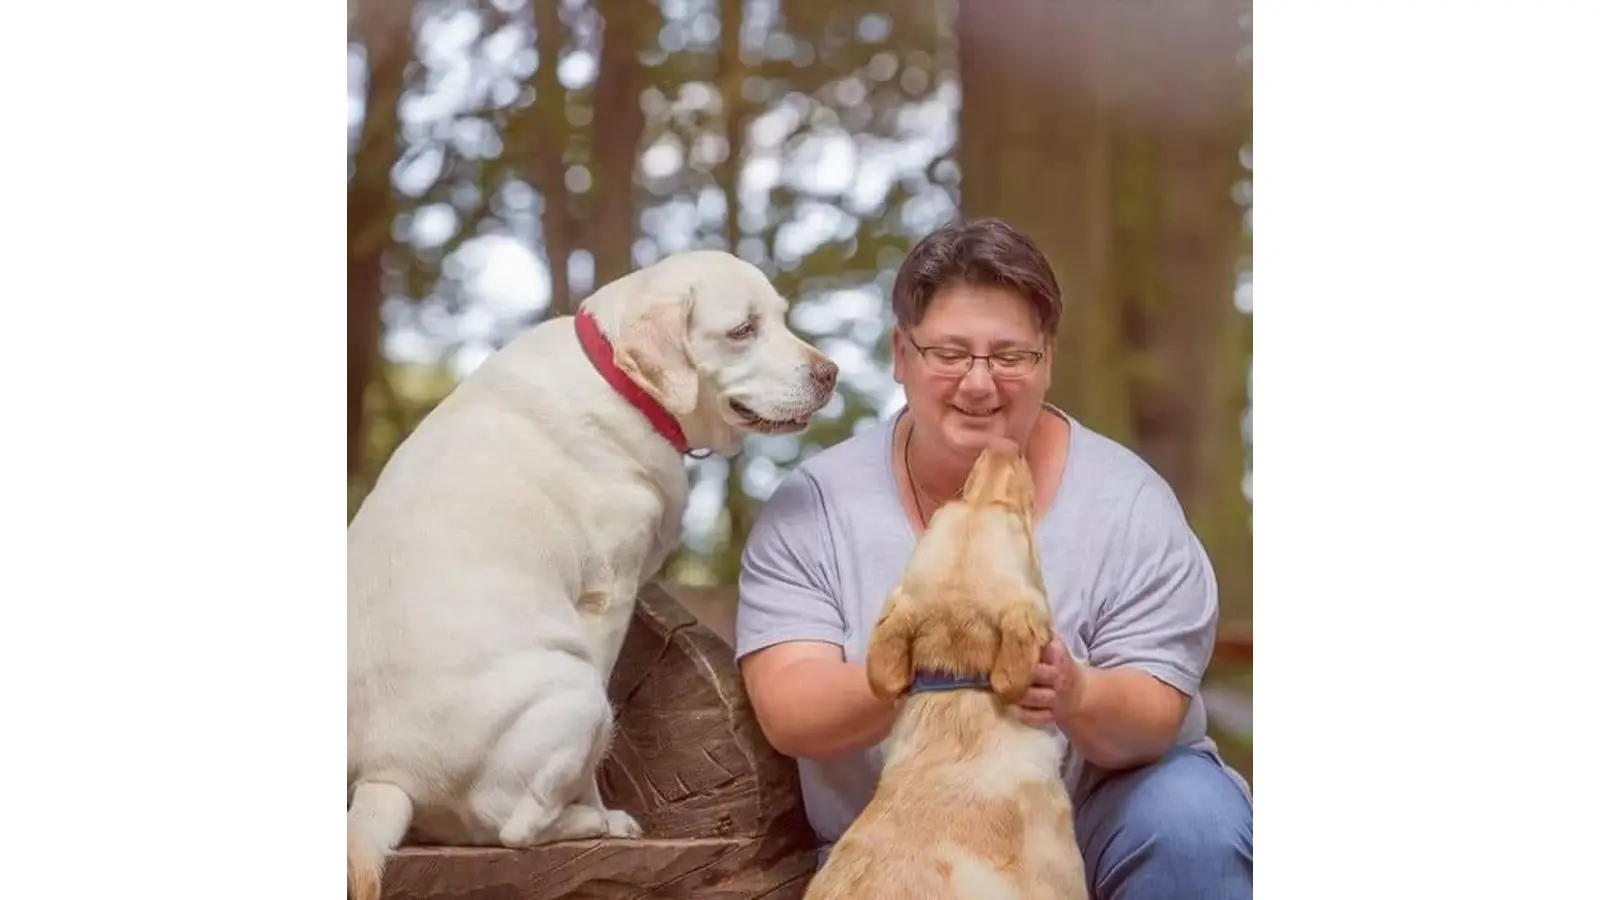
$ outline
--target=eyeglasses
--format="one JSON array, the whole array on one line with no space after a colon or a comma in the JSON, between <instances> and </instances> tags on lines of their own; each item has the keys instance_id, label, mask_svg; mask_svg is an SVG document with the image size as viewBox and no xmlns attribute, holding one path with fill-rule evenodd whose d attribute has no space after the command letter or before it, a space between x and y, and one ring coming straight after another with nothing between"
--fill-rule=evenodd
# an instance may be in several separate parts
<instances>
[{"instance_id":1,"label":"eyeglasses","mask_svg":"<svg viewBox=\"0 0 1600 900\"><path fill-rule=\"evenodd\" d=\"M985 360L993 377L997 379L1020 379L1032 374L1044 356L1043 351L1025 350L1005 350L988 355L975 354L959 348L920 345L906 332L906 339L919 353L932 374L943 377L963 377L970 371L976 360Z\"/></svg>"}]
</instances>

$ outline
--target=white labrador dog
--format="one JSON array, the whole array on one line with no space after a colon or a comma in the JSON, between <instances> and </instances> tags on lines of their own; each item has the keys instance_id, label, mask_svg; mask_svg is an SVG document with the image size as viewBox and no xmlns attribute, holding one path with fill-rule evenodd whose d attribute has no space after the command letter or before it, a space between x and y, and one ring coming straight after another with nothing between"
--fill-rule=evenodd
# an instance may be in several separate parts
<instances>
[{"instance_id":1,"label":"white labrador dog","mask_svg":"<svg viewBox=\"0 0 1600 900\"><path fill-rule=\"evenodd\" d=\"M354 896L377 898L385 859L411 830L428 842L523 847L564 839L641 835L630 815L602 807L595 778L613 729L606 687L641 587L677 544L688 484L681 454L692 447L733 455L746 432L799 432L833 393L838 368L786 327L787 304L757 268L724 252L681 253L604 286L583 303L578 315L545 321L508 344L460 384L398 448L349 527L348 760L348 875Z\"/></svg>"}]
</instances>

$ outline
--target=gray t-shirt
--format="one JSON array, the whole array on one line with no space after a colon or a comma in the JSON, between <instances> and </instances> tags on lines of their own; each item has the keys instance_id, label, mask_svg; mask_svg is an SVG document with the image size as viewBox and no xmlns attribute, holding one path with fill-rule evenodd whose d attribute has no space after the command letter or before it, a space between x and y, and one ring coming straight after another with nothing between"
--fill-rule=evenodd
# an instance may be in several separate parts
<instances>
[{"instance_id":1,"label":"gray t-shirt","mask_svg":"<svg viewBox=\"0 0 1600 900\"><path fill-rule=\"evenodd\" d=\"M1047 409L1070 423L1071 442L1061 485L1036 527L1042 567L1058 633L1074 658L1100 668L1135 666L1194 698L1177 742L1216 756L1198 686L1213 650L1218 610L1216 580L1209 561L1168 484L1135 454L1052 407ZM863 662L869 635L886 599L902 576L916 539L898 496L891 460L894 416L804 461L780 483L754 524L743 552L736 629L737 657L786 641L821 641L841 646L848 662ZM828 761L798 760L803 798L812 827L826 843L833 844L871 799L883 764L880 746ZM1076 803L1105 775L1070 749L1062 774Z\"/></svg>"}]
</instances>

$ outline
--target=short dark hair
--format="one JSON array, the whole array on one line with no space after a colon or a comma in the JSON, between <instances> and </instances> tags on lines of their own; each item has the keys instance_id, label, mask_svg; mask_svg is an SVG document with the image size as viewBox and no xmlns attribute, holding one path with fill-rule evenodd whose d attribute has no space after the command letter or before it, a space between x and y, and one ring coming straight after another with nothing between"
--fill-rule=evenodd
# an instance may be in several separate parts
<instances>
[{"instance_id":1,"label":"short dark hair","mask_svg":"<svg viewBox=\"0 0 1600 900\"><path fill-rule=\"evenodd\" d=\"M1049 262L1030 238L1000 219L989 217L963 221L958 219L933 231L913 247L897 272L890 299L896 320L906 327L919 324L934 296L942 289L959 284L1005 288L1015 292L1028 302L1041 329L1053 339L1062 315L1061 293Z\"/></svg>"}]
</instances>

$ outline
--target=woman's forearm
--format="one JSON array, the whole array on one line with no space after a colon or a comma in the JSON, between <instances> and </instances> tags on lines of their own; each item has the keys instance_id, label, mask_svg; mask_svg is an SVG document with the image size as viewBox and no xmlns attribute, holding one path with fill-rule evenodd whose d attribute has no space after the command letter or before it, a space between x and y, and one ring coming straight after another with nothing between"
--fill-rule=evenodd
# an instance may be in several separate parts
<instances>
[{"instance_id":1,"label":"woman's forearm","mask_svg":"<svg viewBox=\"0 0 1600 900\"><path fill-rule=\"evenodd\" d=\"M815 658L797 660L772 674L756 711L765 735L774 748L788 756L824 760L872 746L886 737L893 723L896 703L879 699L871 693L863 665Z\"/></svg>"},{"instance_id":2,"label":"woman's forearm","mask_svg":"<svg viewBox=\"0 0 1600 900\"><path fill-rule=\"evenodd\" d=\"M1118 770L1152 762L1161 757L1173 744L1188 708L1188 698L1179 691L1144 672L1133 668L1099 669L1082 666L1083 685L1074 709L1058 709L1056 718L1059 725L1084 758L1103 769Z\"/></svg>"}]
</instances>

